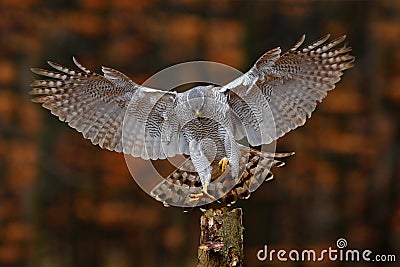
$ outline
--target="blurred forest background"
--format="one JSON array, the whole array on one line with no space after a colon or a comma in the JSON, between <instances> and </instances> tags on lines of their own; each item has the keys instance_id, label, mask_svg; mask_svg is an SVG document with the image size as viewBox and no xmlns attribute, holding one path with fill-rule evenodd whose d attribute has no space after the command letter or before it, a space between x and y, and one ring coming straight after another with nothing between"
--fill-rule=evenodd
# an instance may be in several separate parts
<instances>
[{"instance_id":1,"label":"blurred forest background","mask_svg":"<svg viewBox=\"0 0 400 267\"><path fill-rule=\"evenodd\" d=\"M285 168L274 171L276 178L260 187L249 200L238 202L234 207L243 207L244 213L246 266L266 266L267 262L259 262L255 254L266 244L271 248L325 249L330 246L334 248L337 238L346 237L350 248L370 249L375 253L396 254L398 264L400 257L400 1L316 1L294 0L277 1L123 0L0 0L0 266L98 267L155 266L167 267L194 266L196 262L200 211L183 212L178 208L166 208L142 191L130 176L122 154L101 150L38 105L30 102L29 84L37 77L29 71L30 67L45 67L46 59L72 66L71 56L75 56L87 67L99 73L101 64L118 69L139 83L162 69L177 63L195 60L209 60L224 63L246 72L259 56L278 45L284 50L289 49L303 33L307 34L306 44L330 32L335 37L345 34L356 58L355 67L345 73L342 80L317 109L307 124L279 140L277 151L296 151L296 155L289 159ZM271 266L399 266L395 264L342 263L338 261L319 263L268 263Z\"/></svg>"}]
</instances>

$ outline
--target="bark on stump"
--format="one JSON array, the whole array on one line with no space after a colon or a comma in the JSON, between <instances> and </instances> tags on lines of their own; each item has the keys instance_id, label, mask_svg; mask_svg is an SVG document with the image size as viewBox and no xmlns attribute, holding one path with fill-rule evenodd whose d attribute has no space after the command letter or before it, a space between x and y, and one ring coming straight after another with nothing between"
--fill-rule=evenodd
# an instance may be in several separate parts
<instances>
[{"instance_id":1,"label":"bark on stump","mask_svg":"<svg viewBox=\"0 0 400 267\"><path fill-rule=\"evenodd\" d=\"M236 267L243 266L243 237L242 214L242 210L239 208L229 211L228 208L215 209L217 210L210 209L203 213L200 220L201 235L200 236L200 245L198 249L198 262L197 267L223 267L227 266L232 267Z\"/></svg>"}]
</instances>

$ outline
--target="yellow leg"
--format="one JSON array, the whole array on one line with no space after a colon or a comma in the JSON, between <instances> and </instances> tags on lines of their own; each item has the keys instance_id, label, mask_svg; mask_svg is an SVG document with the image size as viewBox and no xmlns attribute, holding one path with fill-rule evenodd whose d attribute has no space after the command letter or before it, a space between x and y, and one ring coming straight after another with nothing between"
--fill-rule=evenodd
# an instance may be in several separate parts
<instances>
[{"instance_id":1,"label":"yellow leg","mask_svg":"<svg viewBox=\"0 0 400 267\"><path fill-rule=\"evenodd\" d=\"M226 169L229 163L229 160L225 157L221 159L218 164L222 172L224 172Z\"/></svg>"},{"instance_id":2,"label":"yellow leg","mask_svg":"<svg viewBox=\"0 0 400 267\"><path fill-rule=\"evenodd\" d=\"M208 185L206 182L204 185L203 183L203 188L201 189L201 193L196 194L194 193L190 195L190 202L194 202L198 201L203 197L207 196L208 197L212 200L214 201L216 200L214 196L210 195L207 191L207 187Z\"/></svg>"}]
</instances>

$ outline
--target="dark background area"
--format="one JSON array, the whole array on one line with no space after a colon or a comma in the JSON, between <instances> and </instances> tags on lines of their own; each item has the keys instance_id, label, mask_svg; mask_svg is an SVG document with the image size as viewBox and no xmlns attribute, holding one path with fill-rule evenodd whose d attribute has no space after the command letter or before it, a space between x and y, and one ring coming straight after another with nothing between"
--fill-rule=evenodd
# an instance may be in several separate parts
<instances>
[{"instance_id":1,"label":"dark background area","mask_svg":"<svg viewBox=\"0 0 400 267\"><path fill-rule=\"evenodd\" d=\"M400 1L390 1L198 1L82 0L78 1L2 0L0 4L0 266L114 267L137 266L195 266L199 233L200 210L184 213L178 208L166 208L142 191L129 174L122 154L101 150L38 105L30 102L29 84L37 77L29 71L30 67L45 67L46 59L72 66L72 55L77 57L87 67L99 73L101 64L118 69L139 83L162 69L178 63L195 60L208 60L224 63L245 72L267 50L280 45L284 51L292 46L303 33L307 34L306 44L330 32L335 37L345 34L356 58L355 67L345 73L342 80L321 104L306 125L278 140L277 151L297 151L285 167L274 171L276 179L261 186L249 200L238 202L234 207L242 207L244 212L246 266L398 266L394 264L327 262L320 263L300 262L265 263L257 261L256 252L266 244L271 248L325 249L334 246L338 237L346 238L350 248L368 249L381 254L395 254L400 262L400 126Z\"/></svg>"}]
</instances>

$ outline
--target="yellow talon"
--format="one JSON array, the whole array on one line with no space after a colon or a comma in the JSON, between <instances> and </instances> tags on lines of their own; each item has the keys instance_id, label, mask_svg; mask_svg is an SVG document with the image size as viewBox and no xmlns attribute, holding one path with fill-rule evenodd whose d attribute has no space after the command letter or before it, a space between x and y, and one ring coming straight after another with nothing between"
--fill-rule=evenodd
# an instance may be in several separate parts
<instances>
[{"instance_id":1,"label":"yellow talon","mask_svg":"<svg viewBox=\"0 0 400 267\"><path fill-rule=\"evenodd\" d=\"M206 182L204 185L203 183L203 188L201 189L201 193L196 194L196 193L191 194L190 197L189 201L192 202L196 202L200 200L201 198L205 197L205 196L209 198L213 201L217 200L215 198L207 192L207 188L208 184Z\"/></svg>"},{"instance_id":2,"label":"yellow talon","mask_svg":"<svg viewBox=\"0 0 400 267\"><path fill-rule=\"evenodd\" d=\"M189 200L190 203L199 201L200 199L201 198L205 195L202 193L196 194L194 193L190 195L190 199Z\"/></svg>"},{"instance_id":3,"label":"yellow talon","mask_svg":"<svg viewBox=\"0 0 400 267\"><path fill-rule=\"evenodd\" d=\"M224 172L226 170L228 163L229 165L229 160L225 157L221 159L218 164L222 172Z\"/></svg>"}]
</instances>

